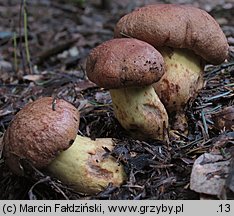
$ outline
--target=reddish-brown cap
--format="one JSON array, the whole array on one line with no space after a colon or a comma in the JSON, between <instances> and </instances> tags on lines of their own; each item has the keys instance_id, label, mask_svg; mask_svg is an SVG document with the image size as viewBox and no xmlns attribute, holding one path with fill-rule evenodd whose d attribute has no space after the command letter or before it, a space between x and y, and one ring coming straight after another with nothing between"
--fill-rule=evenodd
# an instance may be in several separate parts
<instances>
[{"instance_id":1,"label":"reddish-brown cap","mask_svg":"<svg viewBox=\"0 0 234 216\"><path fill-rule=\"evenodd\" d=\"M56 156L60 152L69 148L72 144L76 137L79 125L79 113L74 106L64 100L60 99L56 100L53 108L52 109L53 98L49 97L44 97L28 104L21 110L16 115L5 132L3 140L4 148L4 156L8 165L14 173L21 174L19 159L25 159L32 163L35 167L40 168L46 167Z\"/></svg>"},{"instance_id":2,"label":"reddish-brown cap","mask_svg":"<svg viewBox=\"0 0 234 216\"><path fill-rule=\"evenodd\" d=\"M223 62L228 56L228 44L225 36L220 27L213 17L209 15L206 11L190 6L169 4L156 4L154 5L149 5L138 9L122 17L117 24L115 28L114 34L116 38L128 36L129 37L136 38L147 42L157 48L159 47L166 46L177 48L185 48L193 50L198 55L202 57L207 61L213 64L218 64Z\"/></svg>"},{"instance_id":3,"label":"reddish-brown cap","mask_svg":"<svg viewBox=\"0 0 234 216\"><path fill-rule=\"evenodd\" d=\"M164 63L163 58L161 55L154 47L147 43L136 39L123 38L121 39L113 39L105 42L93 49L90 53L87 59L86 68L87 75L89 79L101 87L112 89L117 88L135 86L142 86L149 85L156 82L161 78L164 73Z\"/></svg>"}]
</instances>

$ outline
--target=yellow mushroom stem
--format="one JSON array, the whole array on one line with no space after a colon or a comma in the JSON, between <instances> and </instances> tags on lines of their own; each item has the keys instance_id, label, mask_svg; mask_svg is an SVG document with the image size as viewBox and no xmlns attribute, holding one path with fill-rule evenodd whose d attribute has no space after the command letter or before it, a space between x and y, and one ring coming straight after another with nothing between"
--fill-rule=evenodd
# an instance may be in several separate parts
<instances>
[{"instance_id":1,"label":"yellow mushroom stem","mask_svg":"<svg viewBox=\"0 0 234 216\"><path fill-rule=\"evenodd\" d=\"M165 73L161 79L157 83L153 84L155 90L157 94L167 110L170 117L172 113L173 114L177 114L176 118L178 122L187 122L184 120L185 116L183 113L185 107L190 100L195 98L198 92L203 86L203 74L205 62L200 56L196 55L193 51L186 49L178 49L167 47L162 48L157 48L164 58L165 66ZM181 125L177 123L177 125Z\"/></svg>"},{"instance_id":2,"label":"yellow mushroom stem","mask_svg":"<svg viewBox=\"0 0 234 216\"><path fill-rule=\"evenodd\" d=\"M115 186L120 186L126 179L126 175L123 166L117 162L115 158L108 154L105 148L111 151L115 145L113 140L110 138L99 138L95 140L77 135L77 136L72 146L58 155L47 168L50 173L64 183L65 183L71 187L75 190L87 194L95 194L101 191L108 186L109 183L111 183Z\"/></svg>"},{"instance_id":3,"label":"yellow mushroom stem","mask_svg":"<svg viewBox=\"0 0 234 216\"><path fill-rule=\"evenodd\" d=\"M117 89L111 89L110 91L112 99L114 111L116 117L120 123L134 138L141 139L154 139L163 140L167 134L168 122L168 116L166 110L151 85L146 87L132 87Z\"/></svg>"}]
</instances>

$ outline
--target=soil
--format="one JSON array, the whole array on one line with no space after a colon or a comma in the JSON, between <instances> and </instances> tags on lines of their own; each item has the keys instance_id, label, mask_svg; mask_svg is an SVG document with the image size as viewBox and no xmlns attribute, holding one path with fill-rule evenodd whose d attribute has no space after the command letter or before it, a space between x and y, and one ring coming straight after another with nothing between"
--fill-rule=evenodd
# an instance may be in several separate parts
<instances>
[{"instance_id":1,"label":"soil","mask_svg":"<svg viewBox=\"0 0 234 216\"><path fill-rule=\"evenodd\" d=\"M76 192L66 185L41 170L36 169L26 161L22 162L26 172L24 176L17 176L10 171L4 162L4 156L0 161L0 199L161 199L200 199L200 195L189 188L191 170L195 159L205 152L211 152L215 149L226 154L230 153L234 142L233 127L227 129L219 127L213 119L215 113L233 105L234 97L234 6L233 0L200 0L196 1L186 0L166 1L146 0L142 1L118 0L107 1L77 0L30 0L24 6L23 1L13 0L1 0L0 6L0 141L14 115L29 102L44 96L50 96L67 100L81 111L81 120L79 134L94 138L100 137L112 137L118 144L111 154L124 165L128 176L127 182L118 189L110 185L100 193L94 196L89 196ZM92 48L113 37L114 26L121 17L135 8L149 3L170 3L191 4L207 11L217 20L226 35L230 47L228 60L220 65L206 65L204 74L205 80L205 86L196 98L189 103L185 110L189 125L188 136L177 130L165 141L150 140L142 141L131 138L118 122L113 113L111 98L108 90L99 87L87 79L85 68L86 58ZM27 34L26 34L24 22L25 15L27 15ZM0 157L2 153L2 148L0 144ZM232 166L229 173L234 173Z\"/></svg>"}]
</instances>

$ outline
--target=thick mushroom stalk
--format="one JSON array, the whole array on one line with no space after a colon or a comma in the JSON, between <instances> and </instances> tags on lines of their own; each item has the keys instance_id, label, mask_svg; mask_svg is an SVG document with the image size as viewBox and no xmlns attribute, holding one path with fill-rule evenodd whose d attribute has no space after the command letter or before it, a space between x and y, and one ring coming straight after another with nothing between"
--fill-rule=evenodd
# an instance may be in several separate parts
<instances>
[{"instance_id":1,"label":"thick mushroom stalk","mask_svg":"<svg viewBox=\"0 0 234 216\"><path fill-rule=\"evenodd\" d=\"M132 134L135 138L142 139L157 139L162 140L165 138L168 125L168 116L166 110L154 90L152 84L158 81L162 76L164 72L164 62L160 53L152 46L142 41L134 39L126 39L114 39L107 41L93 49L90 53L87 59L86 68L88 78L100 87L109 88L111 93L115 116L123 127Z\"/></svg>"},{"instance_id":2,"label":"thick mushroom stalk","mask_svg":"<svg viewBox=\"0 0 234 216\"><path fill-rule=\"evenodd\" d=\"M53 98L45 97L28 104L20 111L16 115L5 132L3 140L4 148L3 152L6 163L13 172L19 175L23 175L23 167L21 167L21 160L26 160L32 164L35 168L47 170L64 183L66 183L77 191L88 194L94 194L101 191L111 183L115 186L120 186L126 178L123 166L114 159L111 155L107 153L105 149L112 150L114 146L114 142L109 138L98 139L94 141L85 137L77 136L80 115L76 108L66 101L59 99L53 101Z\"/></svg>"},{"instance_id":3,"label":"thick mushroom stalk","mask_svg":"<svg viewBox=\"0 0 234 216\"><path fill-rule=\"evenodd\" d=\"M140 139L144 139L147 134L148 138L155 139L163 140L166 135L166 130L168 126L168 117L165 109L159 98L155 92L153 86L149 86L140 88L133 87L118 89L110 89L113 105L114 110L116 117L120 123L130 134L136 138Z\"/></svg>"},{"instance_id":4,"label":"thick mushroom stalk","mask_svg":"<svg viewBox=\"0 0 234 216\"><path fill-rule=\"evenodd\" d=\"M164 59L166 71L162 78L157 83L153 84L153 86L159 97L166 108L170 116L174 116L173 120L172 129L179 129L183 131L187 129L187 121L184 113L184 109L188 102L196 97L198 92L202 89L204 83L203 78L203 74L205 62L201 57L197 55L191 50L166 47L158 48Z\"/></svg>"},{"instance_id":5,"label":"thick mushroom stalk","mask_svg":"<svg viewBox=\"0 0 234 216\"><path fill-rule=\"evenodd\" d=\"M66 150L62 152L50 163L46 169L53 175L64 183L70 186L77 191L88 194L95 194L105 189L110 182L114 186L118 186L122 184L126 179L126 175L123 166L115 161L117 160L108 154L105 149L112 150L115 145L114 141L110 138L99 138L94 141L87 137L83 137L78 135L75 140L71 147Z\"/></svg>"},{"instance_id":6,"label":"thick mushroom stalk","mask_svg":"<svg viewBox=\"0 0 234 216\"><path fill-rule=\"evenodd\" d=\"M200 56L196 55L193 51L185 49L178 49L166 47L159 49L164 59L166 71L159 82L153 84L155 90L163 103L166 107L166 108L170 113L174 111L180 111L187 103L192 97L194 97L203 86L203 79L204 61Z\"/></svg>"}]
</instances>

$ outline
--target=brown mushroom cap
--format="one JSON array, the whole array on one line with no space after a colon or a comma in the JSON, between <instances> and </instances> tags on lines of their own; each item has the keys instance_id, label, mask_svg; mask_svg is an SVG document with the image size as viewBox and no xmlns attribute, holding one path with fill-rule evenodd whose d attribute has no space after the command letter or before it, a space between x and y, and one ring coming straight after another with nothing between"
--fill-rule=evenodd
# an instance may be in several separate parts
<instances>
[{"instance_id":1,"label":"brown mushroom cap","mask_svg":"<svg viewBox=\"0 0 234 216\"><path fill-rule=\"evenodd\" d=\"M105 42L93 49L90 53L87 59L86 68L88 78L95 83L101 87L113 89L116 88L136 86L142 86L149 85L157 81L161 78L164 73L164 63L163 59L161 55L154 47L147 43L136 39L123 38L121 39L113 39Z\"/></svg>"},{"instance_id":2,"label":"brown mushroom cap","mask_svg":"<svg viewBox=\"0 0 234 216\"><path fill-rule=\"evenodd\" d=\"M193 50L197 54L202 57L207 61L213 64L220 64L228 57L228 44L225 36L220 27L213 17L212 17L205 11L191 6L168 4L156 4L154 5L149 5L138 9L122 17L117 24L115 28L114 34L116 38L127 36L145 41L157 48L159 47L166 46L177 48L185 48Z\"/></svg>"},{"instance_id":3,"label":"brown mushroom cap","mask_svg":"<svg viewBox=\"0 0 234 216\"><path fill-rule=\"evenodd\" d=\"M44 97L28 104L20 111L17 114L7 129L3 139L4 149L4 154L7 163L12 170L18 174L21 174L19 162L19 159L26 159L34 165L35 167L40 168L46 167L56 156L60 152L70 147L74 141L76 137L79 125L79 113L73 105L61 99L57 99L54 110L52 108L53 98L49 97Z\"/></svg>"}]
</instances>

